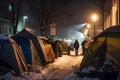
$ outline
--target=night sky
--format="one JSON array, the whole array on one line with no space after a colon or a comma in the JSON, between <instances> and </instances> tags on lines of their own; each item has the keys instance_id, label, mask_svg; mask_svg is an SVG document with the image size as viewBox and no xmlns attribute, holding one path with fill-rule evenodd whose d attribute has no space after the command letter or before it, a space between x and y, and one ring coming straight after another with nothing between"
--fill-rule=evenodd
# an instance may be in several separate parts
<instances>
[{"instance_id":1,"label":"night sky","mask_svg":"<svg viewBox=\"0 0 120 80\"><path fill-rule=\"evenodd\" d=\"M58 20L62 18L63 18L62 22L68 24L71 23L69 24L73 23L74 24L79 23L77 24L82 23L88 20L88 18L90 15L91 14L95 12L96 12L95 4L89 0L59 0L61 1L58 0L58 4L57 2L56 7L57 7L59 8L54 11L58 14L56 15L60 18L57 18ZM68 19L68 23L67 21Z\"/></svg>"},{"instance_id":2,"label":"night sky","mask_svg":"<svg viewBox=\"0 0 120 80\"><path fill-rule=\"evenodd\" d=\"M49 25L53 22L55 22L57 26L58 34L62 33L60 32L63 31L72 26L85 23L90 21L90 17L92 13L96 13L98 9L92 0L44 0L45 4L45 7L48 7L52 5L53 4L54 6L52 12L49 14L51 14L46 25L48 25L44 27L46 32L45 32L48 36L49 32ZM6 10L4 8L8 9L7 8L5 5L2 5L6 3L6 0L1 0L0 3L0 17L3 17L4 16L4 12L6 12ZM29 10L25 10L21 11L21 14L24 15L28 15L33 12L31 9L32 9L30 5L29 9ZM30 3L30 0L24 0L23 3L27 4L27 6L29 6L28 4ZM34 24L36 23L32 21L30 22L30 19L29 21L32 25L33 24ZM39 3L40 0L38 0ZM25 9L25 7L22 8ZM30 12L27 12L28 11Z\"/></svg>"},{"instance_id":3,"label":"night sky","mask_svg":"<svg viewBox=\"0 0 120 80\"><path fill-rule=\"evenodd\" d=\"M56 5L55 4L56 8L54 10L54 12L53 12L49 21L51 22L49 23L55 22L57 25L57 30L62 30L57 33L59 34L63 33L61 32L68 29L66 28L73 27L76 25L85 23L90 21L90 17L92 14L97 12L96 4L95 4L89 0L57 0Z\"/></svg>"}]
</instances>

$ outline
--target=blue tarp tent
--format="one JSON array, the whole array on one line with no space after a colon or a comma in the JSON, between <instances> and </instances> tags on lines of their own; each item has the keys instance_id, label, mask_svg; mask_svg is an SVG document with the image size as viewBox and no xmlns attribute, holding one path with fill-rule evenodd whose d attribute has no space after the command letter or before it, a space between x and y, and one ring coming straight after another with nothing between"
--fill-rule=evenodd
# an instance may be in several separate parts
<instances>
[{"instance_id":1,"label":"blue tarp tent","mask_svg":"<svg viewBox=\"0 0 120 80\"><path fill-rule=\"evenodd\" d=\"M13 37L15 36L11 37L21 46L23 53L25 57L25 59L27 63L27 64L36 65L41 65L41 62L38 54L36 50L35 48L34 50L34 46L32 42L28 39L24 37Z\"/></svg>"},{"instance_id":2,"label":"blue tarp tent","mask_svg":"<svg viewBox=\"0 0 120 80\"><path fill-rule=\"evenodd\" d=\"M18 46L14 40L6 36L2 35L0 35L0 67L5 67L11 69L9 70L14 70L15 72L20 73L27 70L26 62L22 51L20 47Z\"/></svg>"},{"instance_id":3,"label":"blue tarp tent","mask_svg":"<svg viewBox=\"0 0 120 80\"><path fill-rule=\"evenodd\" d=\"M25 28L25 29L13 36L24 37L30 40L31 40L38 54L41 61L41 64L44 65L47 63L45 59L45 57L43 53L42 49L39 43L37 36L35 35L35 31L29 28Z\"/></svg>"}]
</instances>

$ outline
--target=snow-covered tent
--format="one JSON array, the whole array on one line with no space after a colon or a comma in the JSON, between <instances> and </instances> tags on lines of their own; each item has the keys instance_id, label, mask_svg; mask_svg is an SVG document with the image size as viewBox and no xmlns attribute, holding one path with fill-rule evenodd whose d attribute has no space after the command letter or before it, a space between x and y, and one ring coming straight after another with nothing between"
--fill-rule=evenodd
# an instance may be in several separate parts
<instances>
[{"instance_id":1,"label":"snow-covered tent","mask_svg":"<svg viewBox=\"0 0 120 80\"><path fill-rule=\"evenodd\" d=\"M106 59L106 55L108 57L115 63L119 66L120 66L120 26L112 26L108 28L102 32L97 36L96 36L94 40L89 47L87 51L85 56L84 56L82 61L80 65L80 69L82 69L89 66L94 65L100 66L104 64L105 64Z\"/></svg>"},{"instance_id":2,"label":"snow-covered tent","mask_svg":"<svg viewBox=\"0 0 120 80\"><path fill-rule=\"evenodd\" d=\"M47 63L45 59L45 56L41 47L39 43L38 37L35 35L35 30L28 28L23 29L21 32L20 32L15 35L15 36L24 37L31 40L38 54L42 65L45 65Z\"/></svg>"},{"instance_id":3,"label":"snow-covered tent","mask_svg":"<svg viewBox=\"0 0 120 80\"><path fill-rule=\"evenodd\" d=\"M6 36L2 35L0 35L0 67L10 68L8 69L13 70L17 73L20 73L27 70L26 62L22 51L20 47L21 46L18 46L14 40Z\"/></svg>"},{"instance_id":4,"label":"snow-covered tent","mask_svg":"<svg viewBox=\"0 0 120 80\"><path fill-rule=\"evenodd\" d=\"M39 43L37 36L35 34L35 30L28 28L23 29L21 32L20 32L15 35L16 36L23 37L27 38L31 40L38 54L42 64L43 65L47 64L46 63L45 57L43 53L42 49Z\"/></svg>"},{"instance_id":5,"label":"snow-covered tent","mask_svg":"<svg viewBox=\"0 0 120 80\"><path fill-rule=\"evenodd\" d=\"M27 64L36 65L41 65L41 62L38 54L31 40L28 39L24 37L20 37L15 36L11 37L21 46L23 53L25 57L25 59Z\"/></svg>"},{"instance_id":6,"label":"snow-covered tent","mask_svg":"<svg viewBox=\"0 0 120 80\"><path fill-rule=\"evenodd\" d=\"M43 53L44 53L46 62L50 63L48 62L54 62L55 58L54 51L53 53L52 45L50 44L48 39L42 36L38 36L38 40L42 49Z\"/></svg>"},{"instance_id":7,"label":"snow-covered tent","mask_svg":"<svg viewBox=\"0 0 120 80\"><path fill-rule=\"evenodd\" d=\"M90 45L86 52L86 53L81 62L79 69L77 70L77 74L83 77L84 76L94 77L98 77L102 79L99 80L117 80L117 77L120 75L118 74L120 70L120 26L112 26L106 29L97 36L95 37L93 41Z\"/></svg>"}]
</instances>

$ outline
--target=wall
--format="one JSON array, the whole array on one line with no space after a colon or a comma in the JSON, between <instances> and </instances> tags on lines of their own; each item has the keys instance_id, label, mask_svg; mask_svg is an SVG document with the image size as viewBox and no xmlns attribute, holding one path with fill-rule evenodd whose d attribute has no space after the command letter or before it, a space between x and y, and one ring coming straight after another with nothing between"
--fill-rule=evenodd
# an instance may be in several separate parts
<instances>
[{"instance_id":1,"label":"wall","mask_svg":"<svg viewBox=\"0 0 120 80\"><path fill-rule=\"evenodd\" d=\"M120 4L119 6L120 1L118 0L106 0L104 7L104 28L108 28L108 27L116 25L120 25Z\"/></svg>"}]
</instances>

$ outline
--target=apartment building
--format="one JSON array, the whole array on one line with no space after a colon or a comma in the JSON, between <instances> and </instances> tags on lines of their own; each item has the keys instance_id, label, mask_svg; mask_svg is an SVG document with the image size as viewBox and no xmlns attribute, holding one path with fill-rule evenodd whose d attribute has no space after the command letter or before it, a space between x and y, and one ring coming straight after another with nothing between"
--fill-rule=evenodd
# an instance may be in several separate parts
<instances>
[{"instance_id":1,"label":"apartment building","mask_svg":"<svg viewBox=\"0 0 120 80\"><path fill-rule=\"evenodd\" d=\"M120 0L106 0L104 7L104 29L108 28L108 27L116 25L120 25Z\"/></svg>"}]
</instances>

